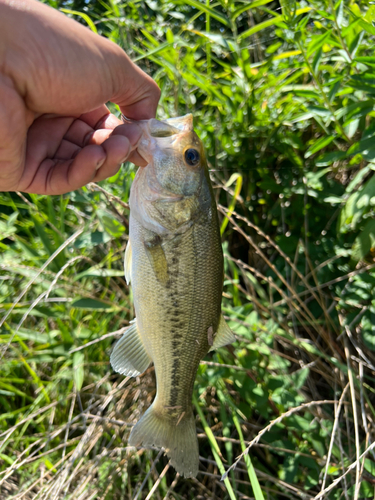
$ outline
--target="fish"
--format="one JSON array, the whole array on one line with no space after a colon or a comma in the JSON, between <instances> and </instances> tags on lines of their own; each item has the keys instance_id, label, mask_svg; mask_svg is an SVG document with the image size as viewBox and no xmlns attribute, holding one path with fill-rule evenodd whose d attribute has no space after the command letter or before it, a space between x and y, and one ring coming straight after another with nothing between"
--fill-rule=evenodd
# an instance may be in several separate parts
<instances>
[{"instance_id":1,"label":"fish","mask_svg":"<svg viewBox=\"0 0 375 500\"><path fill-rule=\"evenodd\" d=\"M171 464L182 477L196 477L199 467L199 453L192 399L194 384L200 362L208 352L233 342L235 338L221 312L221 302L223 283L223 255L217 210L203 145L193 128L193 115L162 120L151 119L135 122L142 128L142 135L137 147L139 153L149 164L138 169L130 191L129 239L125 253L125 278L132 286L135 313L136 317L112 351L110 361L114 371L133 378L144 372L153 361L155 369L157 390L154 401L132 429L128 441L130 446L164 448Z\"/></svg>"}]
</instances>

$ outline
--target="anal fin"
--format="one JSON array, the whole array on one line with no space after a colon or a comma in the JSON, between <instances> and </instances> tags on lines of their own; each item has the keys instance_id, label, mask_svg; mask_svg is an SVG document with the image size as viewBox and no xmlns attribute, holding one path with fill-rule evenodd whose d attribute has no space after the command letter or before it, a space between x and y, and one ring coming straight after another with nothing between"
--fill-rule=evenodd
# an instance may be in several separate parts
<instances>
[{"instance_id":1,"label":"anal fin","mask_svg":"<svg viewBox=\"0 0 375 500\"><path fill-rule=\"evenodd\" d=\"M144 372L148 367L152 361L150 357L147 353L138 331L136 320L134 321L128 329L127 329L122 337L116 344L111 354L110 361L113 369L117 372L126 376L134 377Z\"/></svg>"},{"instance_id":2,"label":"anal fin","mask_svg":"<svg viewBox=\"0 0 375 500\"><path fill-rule=\"evenodd\" d=\"M215 350L228 344L233 343L236 339L233 333L227 324L223 316L221 315L216 335L214 336L212 348L211 346L210 351Z\"/></svg>"}]
</instances>

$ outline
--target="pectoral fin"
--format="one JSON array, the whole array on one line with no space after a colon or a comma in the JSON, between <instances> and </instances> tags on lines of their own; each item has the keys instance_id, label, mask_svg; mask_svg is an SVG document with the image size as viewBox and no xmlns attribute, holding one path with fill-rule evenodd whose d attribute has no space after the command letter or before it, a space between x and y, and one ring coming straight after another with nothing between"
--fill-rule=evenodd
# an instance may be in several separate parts
<instances>
[{"instance_id":1,"label":"pectoral fin","mask_svg":"<svg viewBox=\"0 0 375 500\"><path fill-rule=\"evenodd\" d=\"M136 320L134 320L130 327L126 330L123 336L116 344L112 352L110 359L111 364L114 370L117 372L127 376L134 377L144 372L148 367L152 361L150 357L147 353L138 331Z\"/></svg>"},{"instance_id":2,"label":"pectoral fin","mask_svg":"<svg viewBox=\"0 0 375 500\"><path fill-rule=\"evenodd\" d=\"M214 338L212 348L211 346L210 351L215 350L228 344L233 343L236 339L233 333L227 324L225 320L221 314L217 332Z\"/></svg>"},{"instance_id":3,"label":"pectoral fin","mask_svg":"<svg viewBox=\"0 0 375 500\"><path fill-rule=\"evenodd\" d=\"M128 240L128 241L125 252L124 264L125 278L128 285L130 284L131 278L131 274L132 256L132 252L130 240Z\"/></svg>"},{"instance_id":4,"label":"pectoral fin","mask_svg":"<svg viewBox=\"0 0 375 500\"><path fill-rule=\"evenodd\" d=\"M158 281L165 285L169 281L168 269L168 265L166 257L163 249L161 245L161 239L157 237L154 240L148 241L144 243L146 251L148 257L156 277Z\"/></svg>"}]
</instances>

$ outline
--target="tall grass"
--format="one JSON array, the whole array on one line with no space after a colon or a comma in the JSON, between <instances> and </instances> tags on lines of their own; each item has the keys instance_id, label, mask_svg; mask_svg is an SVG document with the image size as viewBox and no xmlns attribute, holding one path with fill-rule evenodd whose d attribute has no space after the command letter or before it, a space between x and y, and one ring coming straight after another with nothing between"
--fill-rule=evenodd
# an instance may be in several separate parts
<instances>
[{"instance_id":1,"label":"tall grass","mask_svg":"<svg viewBox=\"0 0 375 500\"><path fill-rule=\"evenodd\" d=\"M223 311L238 340L235 344L211 354L201 363L195 389L201 470L195 480L180 479L160 451L128 448L127 440L131 426L151 403L155 392L153 367L135 381L113 374L108 362L112 344L133 317L131 290L124 281L122 264L128 226L127 202L135 168L128 164L114 178L60 197L0 193L1 262L0 399L0 499L143 499L250 498L357 499L374 497L374 383L375 378L374 303L374 150L375 59L373 53L373 6L366 3L320 1L305 2L213 2L198 0L148 2L62 1L49 3L123 46L132 58L154 77L163 91L158 117L177 116L189 111L194 114L196 130L205 143L218 204L225 261Z\"/></svg>"}]
</instances>

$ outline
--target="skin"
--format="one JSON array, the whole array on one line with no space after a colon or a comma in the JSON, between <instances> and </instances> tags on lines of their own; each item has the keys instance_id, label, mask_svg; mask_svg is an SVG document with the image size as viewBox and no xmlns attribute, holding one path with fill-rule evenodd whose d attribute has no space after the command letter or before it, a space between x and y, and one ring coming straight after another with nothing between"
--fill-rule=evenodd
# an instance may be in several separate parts
<instances>
[{"instance_id":1,"label":"skin","mask_svg":"<svg viewBox=\"0 0 375 500\"><path fill-rule=\"evenodd\" d=\"M65 193L79 188L92 181L99 181L115 174L126 159L144 167L146 163L136 150L141 134L140 128L134 123L124 124L110 113L105 103L111 101L117 104L125 116L133 120L148 119L154 117L161 92L155 82L131 61L120 47L53 9L33 0L0 0L0 191L18 191L52 195Z\"/></svg>"}]
</instances>

